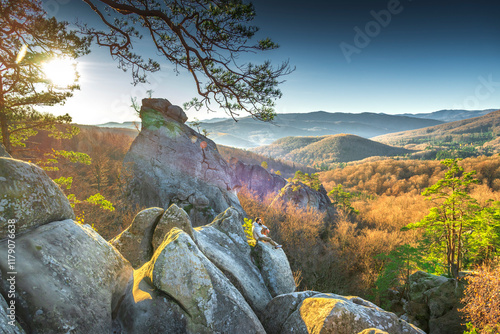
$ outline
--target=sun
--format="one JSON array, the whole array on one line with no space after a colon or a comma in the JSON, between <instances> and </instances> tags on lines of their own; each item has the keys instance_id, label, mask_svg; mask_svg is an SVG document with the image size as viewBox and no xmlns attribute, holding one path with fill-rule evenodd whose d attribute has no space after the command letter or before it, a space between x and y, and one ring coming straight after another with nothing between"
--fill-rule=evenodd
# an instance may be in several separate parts
<instances>
[{"instance_id":1,"label":"sun","mask_svg":"<svg viewBox=\"0 0 500 334\"><path fill-rule=\"evenodd\" d=\"M55 58L43 64L42 67L44 73L47 79L51 81L52 84L58 87L66 87L74 84L77 79L77 75L76 64L73 60L66 58Z\"/></svg>"}]
</instances>

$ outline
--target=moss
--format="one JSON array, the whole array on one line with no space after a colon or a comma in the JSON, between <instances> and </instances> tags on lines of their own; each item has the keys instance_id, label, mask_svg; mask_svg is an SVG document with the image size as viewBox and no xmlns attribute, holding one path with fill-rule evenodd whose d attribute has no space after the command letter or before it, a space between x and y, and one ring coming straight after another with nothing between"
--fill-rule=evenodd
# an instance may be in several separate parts
<instances>
[{"instance_id":1,"label":"moss","mask_svg":"<svg viewBox=\"0 0 500 334\"><path fill-rule=\"evenodd\" d=\"M189 214L192 209L193 209L194 205L193 204L189 204L185 206L184 205L183 209L185 212Z\"/></svg>"}]
</instances>

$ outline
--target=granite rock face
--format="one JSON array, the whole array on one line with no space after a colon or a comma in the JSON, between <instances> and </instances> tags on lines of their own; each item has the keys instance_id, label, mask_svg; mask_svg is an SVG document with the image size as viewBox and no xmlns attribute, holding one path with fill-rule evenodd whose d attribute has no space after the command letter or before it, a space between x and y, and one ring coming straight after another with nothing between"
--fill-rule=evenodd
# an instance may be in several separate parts
<instances>
[{"instance_id":1,"label":"granite rock face","mask_svg":"<svg viewBox=\"0 0 500 334\"><path fill-rule=\"evenodd\" d=\"M151 243L156 226L165 211L163 208L148 208L138 213L135 217L131 225L119 235L112 239L110 242L131 264L134 268L138 268L150 260L153 254L153 247Z\"/></svg>"},{"instance_id":2,"label":"granite rock face","mask_svg":"<svg viewBox=\"0 0 500 334\"><path fill-rule=\"evenodd\" d=\"M54 221L76 218L69 202L59 187L46 174L42 169L33 164L13 159L0 157L0 239L4 239L9 234L8 221L15 220L15 232L20 233Z\"/></svg>"},{"instance_id":3,"label":"granite rock face","mask_svg":"<svg viewBox=\"0 0 500 334\"><path fill-rule=\"evenodd\" d=\"M281 295L273 299L268 305L266 309L267 314L264 323L266 330L270 333L293 333L304 334L308 333L337 334L367 333L366 330L373 330L378 333L400 334L404 333L413 334L426 334L422 330L400 319L394 314L386 311L369 302L358 297L347 297L310 291Z\"/></svg>"},{"instance_id":4,"label":"granite rock face","mask_svg":"<svg viewBox=\"0 0 500 334\"><path fill-rule=\"evenodd\" d=\"M214 142L191 129L166 111L173 109L164 101L145 101L141 110L142 130L133 143L124 160L124 166L130 173L131 179L128 185L128 196L130 200L140 206L169 208L171 204L176 204L188 213L194 226L201 226L210 223L216 215L232 206L242 211L236 192L240 186L235 177L234 172L220 155Z\"/></svg>"},{"instance_id":5,"label":"granite rock face","mask_svg":"<svg viewBox=\"0 0 500 334\"><path fill-rule=\"evenodd\" d=\"M430 334L445 334L460 333L464 332L466 328L462 324L466 322L458 311L461 306L460 299L463 295L464 287L462 283L454 279L434 275L419 271L410 276L409 300L405 301L403 306L404 312L402 318L407 319ZM401 296L394 297L401 299Z\"/></svg>"},{"instance_id":6,"label":"granite rock face","mask_svg":"<svg viewBox=\"0 0 500 334\"><path fill-rule=\"evenodd\" d=\"M261 166L257 165L249 165L238 161L231 165L235 172L238 180L250 190L258 196L261 200L270 195L277 195L280 191L287 183L286 179L279 175L271 173Z\"/></svg>"},{"instance_id":7,"label":"granite rock face","mask_svg":"<svg viewBox=\"0 0 500 334\"><path fill-rule=\"evenodd\" d=\"M132 275L132 268L119 252L88 226L81 226L71 220L65 220L46 224L16 238L16 268L15 282L17 314L22 318L26 331L30 333L58 333L72 331L80 333L110 333L112 328L112 313L119 304L125 289ZM9 264L6 257L0 257L0 268L2 276L2 295L9 291L10 285L6 278L11 277ZM3 240L0 244L0 254L7 254L8 240Z\"/></svg>"}]
</instances>

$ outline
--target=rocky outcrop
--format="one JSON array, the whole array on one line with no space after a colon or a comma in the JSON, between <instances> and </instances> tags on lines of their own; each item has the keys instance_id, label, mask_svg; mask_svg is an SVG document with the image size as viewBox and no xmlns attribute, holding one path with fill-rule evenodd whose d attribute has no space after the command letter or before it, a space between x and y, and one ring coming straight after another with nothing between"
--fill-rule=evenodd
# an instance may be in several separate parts
<instances>
[{"instance_id":1,"label":"rocky outcrop","mask_svg":"<svg viewBox=\"0 0 500 334\"><path fill-rule=\"evenodd\" d=\"M275 328L277 333L303 332L342 333L338 328L346 328L355 333L368 328L378 328L389 333L403 333L392 329L406 328L406 323L358 298L315 293L285 294L294 290L293 278L285 253L261 243L252 251L246 240L241 212L235 208L230 208L221 213L209 225L193 229L188 215L174 203L165 212L160 208L152 208L140 212L127 230L112 242L124 252L126 258L87 225L82 226L72 220L52 221L49 214L43 224L31 224L29 214L22 215L27 222L23 232L0 241L0 254L8 254L15 238L15 261L0 255L0 296L0 312L9 316L7 305L15 301L17 322L3 332L24 333L193 333L265 333L263 323L270 329ZM39 197L29 197L31 193L42 194L49 178L35 169L25 169L27 175L17 175L13 181L20 195L12 199L13 207L18 207L21 200L27 206L37 202ZM7 158L0 158L6 161L6 170L11 170L20 163ZM3 230L7 229L5 219L0 225ZM128 259L138 267L134 271ZM5 320L1 320L0 325L5 327ZM7 298L13 290L15 296Z\"/></svg>"},{"instance_id":2,"label":"rocky outcrop","mask_svg":"<svg viewBox=\"0 0 500 334\"><path fill-rule=\"evenodd\" d=\"M180 209L177 205L173 204L168 208L162 216L154 232L152 240L153 247L155 251L162 244L165 237L169 233L172 228L176 227L188 234L193 240L196 240L196 237L190 221L189 217L186 212L182 209Z\"/></svg>"},{"instance_id":3,"label":"rocky outcrop","mask_svg":"<svg viewBox=\"0 0 500 334\"><path fill-rule=\"evenodd\" d=\"M377 330L392 334L426 334L421 330L398 318L395 314L387 312L373 304L358 297L346 297L333 294L326 294L317 292L308 291L278 296L269 303L266 309L266 316L263 322L268 333L297 333L348 334L364 332L366 330Z\"/></svg>"},{"instance_id":4,"label":"rocky outcrop","mask_svg":"<svg viewBox=\"0 0 500 334\"><path fill-rule=\"evenodd\" d=\"M288 183L280 192L272 202L272 206L283 207L288 204L304 209L313 209L319 212L324 212L328 221L336 215L336 211L332 205L326 191L322 185L320 186L319 190L315 190L308 186L300 182Z\"/></svg>"},{"instance_id":5,"label":"rocky outcrop","mask_svg":"<svg viewBox=\"0 0 500 334\"><path fill-rule=\"evenodd\" d=\"M206 257L220 269L237 289L241 292L245 299L259 317L262 317L265 307L272 298L262 276L257 267L253 264L250 253L250 247L247 242L241 226L242 218L240 213L231 208L217 217L217 218L212 224L197 229L197 244Z\"/></svg>"},{"instance_id":6,"label":"rocky outcrop","mask_svg":"<svg viewBox=\"0 0 500 334\"><path fill-rule=\"evenodd\" d=\"M150 260L153 254L153 247L151 243L156 226L165 211L163 208L149 208L138 213L135 217L131 225L119 235L111 240L110 243L119 250L131 264L134 268L138 268Z\"/></svg>"},{"instance_id":7,"label":"rocky outcrop","mask_svg":"<svg viewBox=\"0 0 500 334\"><path fill-rule=\"evenodd\" d=\"M271 173L261 166L257 165L249 165L238 161L230 165L234 170L236 174L236 178L251 191L261 199L261 200L270 195L277 195L280 191L287 183L286 179L279 175Z\"/></svg>"},{"instance_id":8,"label":"rocky outcrop","mask_svg":"<svg viewBox=\"0 0 500 334\"><path fill-rule=\"evenodd\" d=\"M200 251L189 235L177 228L173 228L156 252L151 262L151 278L154 286L168 295L173 297L188 314L190 319L188 326L193 333L211 333L215 332L228 333L237 328L239 333L265 333L261 324L240 293L214 264Z\"/></svg>"},{"instance_id":9,"label":"rocky outcrop","mask_svg":"<svg viewBox=\"0 0 500 334\"><path fill-rule=\"evenodd\" d=\"M44 225L15 239L15 274L8 274L12 271L6 257L0 257L0 267L2 275L1 291L4 296L12 288L6 278L14 276L16 314L23 319L26 331L30 333L59 333L64 332L93 333L110 333L112 328L112 312L119 304L132 273L131 265L106 241L88 226L81 226L71 220L65 220ZM0 254L7 254L8 240L0 242Z\"/></svg>"},{"instance_id":10,"label":"rocky outcrop","mask_svg":"<svg viewBox=\"0 0 500 334\"><path fill-rule=\"evenodd\" d=\"M200 226L210 223L217 214L224 211L231 206L241 209L236 193L239 185L234 176L234 172L220 155L214 142L191 129L182 122L183 116L179 118L172 114L174 109L179 112L178 108L172 108L167 100L144 99L141 110L142 130L133 143L124 160L124 166L130 173L131 179L128 185L129 199L140 206L168 208L172 204L176 204L188 213L194 226Z\"/></svg>"},{"instance_id":11,"label":"rocky outcrop","mask_svg":"<svg viewBox=\"0 0 500 334\"><path fill-rule=\"evenodd\" d=\"M282 248L276 249L268 243L262 242L257 242L253 254L257 265L270 292L273 297L283 294L294 292L296 287L292 272L287 258Z\"/></svg>"},{"instance_id":12,"label":"rocky outcrop","mask_svg":"<svg viewBox=\"0 0 500 334\"><path fill-rule=\"evenodd\" d=\"M49 222L74 218L74 214L69 202L58 186L47 176L45 172L36 165L13 159L5 158L0 158L0 239L5 238L8 233L8 220L15 220L16 233L21 233Z\"/></svg>"},{"instance_id":13,"label":"rocky outcrop","mask_svg":"<svg viewBox=\"0 0 500 334\"><path fill-rule=\"evenodd\" d=\"M466 328L461 324L466 322L461 316L457 309L461 307L460 299L463 295L464 287L462 283L454 279L434 275L419 271L410 276L409 300L403 300L403 308L405 313L402 317L418 326L430 334L445 334L462 333ZM394 298L398 300L404 298L396 294Z\"/></svg>"}]
</instances>

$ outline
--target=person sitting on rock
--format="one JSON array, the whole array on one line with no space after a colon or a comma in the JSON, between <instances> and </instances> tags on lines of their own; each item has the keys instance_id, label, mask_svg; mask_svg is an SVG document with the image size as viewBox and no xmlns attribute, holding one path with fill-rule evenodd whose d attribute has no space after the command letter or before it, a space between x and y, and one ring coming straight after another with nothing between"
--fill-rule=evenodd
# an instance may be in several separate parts
<instances>
[{"instance_id":1,"label":"person sitting on rock","mask_svg":"<svg viewBox=\"0 0 500 334\"><path fill-rule=\"evenodd\" d=\"M269 229L264 225L263 226L262 220L260 217L256 217L254 221L252 229L252 233L254 238L257 242L260 240L268 242L276 248L274 249L281 248L282 246L278 244L269 237L266 235L269 233Z\"/></svg>"}]
</instances>

